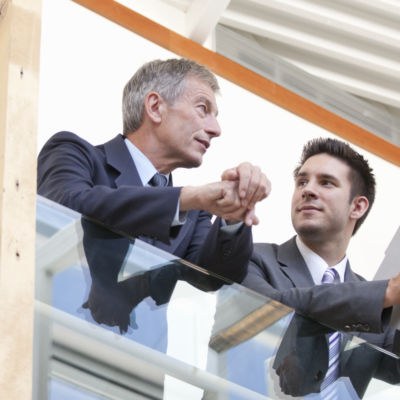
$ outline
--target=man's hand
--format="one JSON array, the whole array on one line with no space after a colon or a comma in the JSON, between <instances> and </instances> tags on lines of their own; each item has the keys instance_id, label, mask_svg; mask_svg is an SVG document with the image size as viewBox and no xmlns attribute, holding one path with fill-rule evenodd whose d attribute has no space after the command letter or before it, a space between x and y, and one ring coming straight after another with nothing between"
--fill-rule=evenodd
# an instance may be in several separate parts
<instances>
[{"instance_id":1,"label":"man's hand","mask_svg":"<svg viewBox=\"0 0 400 400\"><path fill-rule=\"evenodd\" d=\"M111 284L106 287L94 284L92 284L88 299L81 307L90 310L93 319L99 324L104 324L110 326L118 326L121 334L126 333L130 324L130 315L135 307L145 298L150 295L148 287L146 274L140 274L116 284ZM134 329L138 326L132 326Z\"/></svg>"},{"instance_id":2,"label":"man's hand","mask_svg":"<svg viewBox=\"0 0 400 400\"><path fill-rule=\"evenodd\" d=\"M238 182L238 191L241 203L241 205L248 209L243 220L247 225L258 224L258 219L255 214L254 208L256 203L266 198L269 194L271 190L271 184L265 174L261 171L259 167L253 165L245 161L238 166L224 171L221 177L222 180L233 181Z\"/></svg>"},{"instance_id":3,"label":"man's hand","mask_svg":"<svg viewBox=\"0 0 400 400\"><path fill-rule=\"evenodd\" d=\"M307 385L305 384L307 376L311 371L304 371L301 365L301 361L295 349L293 352L289 354L281 361L277 367L274 367L279 378L279 383L281 391L285 394L297 397L298 396L304 396L310 393L307 389Z\"/></svg>"},{"instance_id":4,"label":"man's hand","mask_svg":"<svg viewBox=\"0 0 400 400\"><path fill-rule=\"evenodd\" d=\"M217 182L195 187L188 186L182 188L180 199L180 211L186 211L194 209L202 209L216 215L228 220L232 220L236 222L241 221L246 222L245 218L248 213L248 208L242 205L238 190L239 186L238 181L234 181L224 180L226 181ZM253 218L248 225L250 225L258 220L253 213Z\"/></svg>"},{"instance_id":5,"label":"man's hand","mask_svg":"<svg viewBox=\"0 0 400 400\"><path fill-rule=\"evenodd\" d=\"M122 294L117 285L111 285L108 287L92 284L88 299L81 307L85 309L89 309L92 317L98 324L104 324L112 327L115 326L119 326L121 334L127 332L129 324L129 315L132 309L128 304Z\"/></svg>"},{"instance_id":6,"label":"man's hand","mask_svg":"<svg viewBox=\"0 0 400 400\"><path fill-rule=\"evenodd\" d=\"M229 169L223 172L221 182L217 182L197 187L186 187L182 188L180 200L180 211L187 211L193 209L202 209L227 220L229 223L242 221L249 226L258 224L259 220L255 214L255 204L268 196L271 190L271 185L265 174L261 172L260 168L246 162L234 168Z\"/></svg>"},{"instance_id":7,"label":"man's hand","mask_svg":"<svg viewBox=\"0 0 400 400\"><path fill-rule=\"evenodd\" d=\"M384 299L383 308L385 308L400 304L400 274L399 274L394 277L390 279L387 287Z\"/></svg>"}]
</instances>

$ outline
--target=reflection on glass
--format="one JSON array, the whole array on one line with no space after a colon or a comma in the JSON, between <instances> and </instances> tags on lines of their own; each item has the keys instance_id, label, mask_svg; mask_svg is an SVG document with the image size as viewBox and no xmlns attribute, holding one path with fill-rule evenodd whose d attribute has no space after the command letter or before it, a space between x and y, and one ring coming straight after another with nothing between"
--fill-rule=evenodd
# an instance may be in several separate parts
<instances>
[{"instance_id":1,"label":"reflection on glass","mask_svg":"<svg viewBox=\"0 0 400 400\"><path fill-rule=\"evenodd\" d=\"M276 372L278 379L280 391L291 396L300 397L315 393L321 393L320 397L314 396L309 398L342 398L357 399L363 397L372 378L377 378L393 384L400 382L400 367L399 358L389 353L377 351L375 347L362 340L347 334L340 334L340 346L337 361L338 379L328 386L324 386L324 381L328 368L329 355L327 341L332 330L296 313L293 317L283 337L274 359L273 368Z\"/></svg>"},{"instance_id":2,"label":"reflection on glass","mask_svg":"<svg viewBox=\"0 0 400 400\"><path fill-rule=\"evenodd\" d=\"M185 265L175 257L163 256L158 265L151 265L151 269L144 271L137 250L144 247L139 244L130 248L131 244L129 239L113 232L94 222L82 217L83 239L83 246L92 281L88 299L82 307L90 310L92 318L99 324L119 327L121 333L127 332L129 325L137 329L137 324L131 313L138 304L147 297L151 297L157 306L163 305L169 301L177 281L181 280L190 282L195 286L206 291L219 289L224 283L219 279L198 271ZM127 270L132 269L132 264L136 264L140 268L130 274ZM153 252L154 247L149 246L151 258L157 257ZM126 278L120 278L122 274L128 275Z\"/></svg>"},{"instance_id":3,"label":"reflection on glass","mask_svg":"<svg viewBox=\"0 0 400 400\"><path fill-rule=\"evenodd\" d=\"M107 398L128 399L281 399L294 398L383 399L398 398L400 369L399 358L348 334L342 334L339 359L340 371L338 381L321 392L321 386L328 364L327 338L330 329L292 312L289 308L240 286L214 276L143 241L120 236L70 210L38 197L36 322L35 341L35 399L61 399L64 393L74 393L72 398L87 399Z\"/></svg>"}]
</instances>

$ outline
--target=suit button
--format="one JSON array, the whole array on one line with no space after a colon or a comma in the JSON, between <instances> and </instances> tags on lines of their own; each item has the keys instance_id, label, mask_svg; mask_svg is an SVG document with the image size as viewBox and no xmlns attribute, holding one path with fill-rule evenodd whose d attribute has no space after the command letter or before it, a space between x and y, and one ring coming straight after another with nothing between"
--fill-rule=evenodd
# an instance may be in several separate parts
<instances>
[{"instance_id":1,"label":"suit button","mask_svg":"<svg viewBox=\"0 0 400 400\"><path fill-rule=\"evenodd\" d=\"M230 256L232 252L231 249L227 249L223 251L223 255L226 257Z\"/></svg>"},{"instance_id":2,"label":"suit button","mask_svg":"<svg viewBox=\"0 0 400 400\"><path fill-rule=\"evenodd\" d=\"M315 381L318 381L322 380L323 376L323 373L320 369L319 372L318 370L314 376Z\"/></svg>"}]
</instances>

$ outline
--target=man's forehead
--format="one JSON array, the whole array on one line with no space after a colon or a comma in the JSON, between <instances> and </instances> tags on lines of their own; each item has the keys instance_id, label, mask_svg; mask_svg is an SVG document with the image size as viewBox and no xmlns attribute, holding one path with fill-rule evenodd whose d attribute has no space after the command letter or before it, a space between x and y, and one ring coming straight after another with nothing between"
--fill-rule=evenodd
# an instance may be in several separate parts
<instances>
[{"instance_id":1,"label":"man's forehead","mask_svg":"<svg viewBox=\"0 0 400 400\"><path fill-rule=\"evenodd\" d=\"M341 176L348 176L350 168L344 161L336 157L330 155L326 153L322 153L311 156L307 159L298 171L298 175L302 176L310 174L327 175L340 177Z\"/></svg>"},{"instance_id":2,"label":"man's forehead","mask_svg":"<svg viewBox=\"0 0 400 400\"><path fill-rule=\"evenodd\" d=\"M203 101L208 103L208 104L215 113L216 114L218 113L218 109L215 94L211 86L206 82L196 77L190 76L186 78L185 87L182 95L186 97L190 97L191 101Z\"/></svg>"}]
</instances>

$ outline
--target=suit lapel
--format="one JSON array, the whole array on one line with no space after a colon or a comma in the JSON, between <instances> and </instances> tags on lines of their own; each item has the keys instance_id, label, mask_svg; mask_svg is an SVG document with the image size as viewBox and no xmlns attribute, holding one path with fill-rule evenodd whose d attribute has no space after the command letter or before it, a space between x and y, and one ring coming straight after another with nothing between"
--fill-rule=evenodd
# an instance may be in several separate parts
<instances>
[{"instance_id":1,"label":"suit lapel","mask_svg":"<svg viewBox=\"0 0 400 400\"><path fill-rule=\"evenodd\" d=\"M135 164L124 142L124 136L119 135L104 144L104 149L107 163L121 174L115 179L116 186L119 187L124 185L139 186L143 186ZM171 237L170 244L168 244L145 237L140 237L140 239L168 252L173 253L181 243L186 231L189 231L192 227L193 222L189 217L183 226L173 227L172 230L175 230L177 234L173 237ZM171 174L168 186L172 186L172 176Z\"/></svg>"},{"instance_id":2,"label":"suit lapel","mask_svg":"<svg viewBox=\"0 0 400 400\"><path fill-rule=\"evenodd\" d=\"M350 265L349 261L347 261L345 273L344 280L346 282L354 281L358 281L360 280L357 276L352 270L350 266Z\"/></svg>"},{"instance_id":3,"label":"suit lapel","mask_svg":"<svg viewBox=\"0 0 400 400\"><path fill-rule=\"evenodd\" d=\"M277 255L277 259L280 265L282 271L293 283L294 287L309 287L314 285L312 277L306 265L304 260L299 251L296 244L295 237L294 237L278 247Z\"/></svg>"},{"instance_id":4,"label":"suit lapel","mask_svg":"<svg viewBox=\"0 0 400 400\"><path fill-rule=\"evenodd\" d=\"M121 173L115 180L115 184L119 187L123 185L127 185L142 186L142 183L135 165L129 152L124 142L124 139L122 135L115 136L115 138L104 144L104 148L107 162L107 164L111 166L115 169Z\"/></svg>"}]
</instances>

